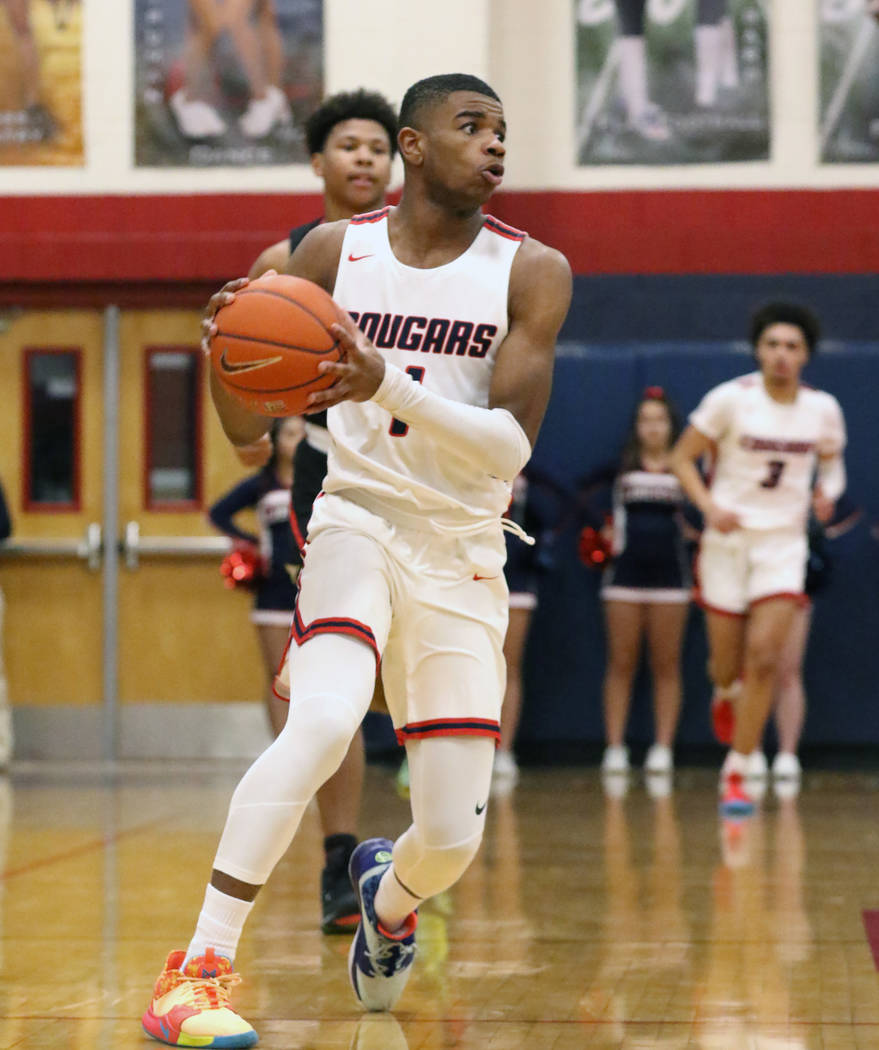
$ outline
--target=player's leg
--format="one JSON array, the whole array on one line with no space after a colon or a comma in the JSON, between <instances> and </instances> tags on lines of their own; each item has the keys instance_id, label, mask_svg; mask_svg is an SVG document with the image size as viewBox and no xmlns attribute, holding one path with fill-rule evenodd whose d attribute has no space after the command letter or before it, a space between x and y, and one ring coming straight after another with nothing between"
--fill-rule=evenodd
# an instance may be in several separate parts
<instances>
[{"instance_id":1,"label":"player's leg","mask_svg":"<svg viewBox=\"0 0 879 1050\"><path fill-rule=\"evenodd\" d=\"M210 100L212 93L212 52L218 36L222 29L221 11L215 0L189 0L189 15L187 19L183 56L184 68L184 84L170 98L169 105L182 135L191 139L214 138L225 134L227 126Z\"/></svg>"},{"instance_id":2,"label":"player's leg","mask_svg":"<svg viewBox=\"0 0 879 1050\"><path fill-rule=\"evenodd\" d=\"M780 779L796 779L800 774L800 765L797 754L805 716L806 700L802 673L811 619L811 605L797 608L791 628L781 652L775 689L775 700L774 713L779 745L779 749L772 766L773 775Z\"/></svg>"},{"instance_id":3,"label":"player's leg","mask_svg":"<svg viewBox=\"0 0 879 1050\"><path fill-rule=\"evenodd\" d=\"M289 704L275 695L272 687L275 675L282 661L289 637L290 628L276 623L255 623L267 679L265 695L267 711L273 736L277 736L286 724Z\"/></svg>"},{"instance_id":4,"label":"player's leg","mask_svg":"<svg viewBox=\"0 0 879 1050\"><path fill-rule=\"evenodd\" d=\"M733 744L735 751L747 755L759 748L770 709L780 661L780 655L793 625L797 610L797 602L788 595L756 602L748 616L745 645L743 690L737 718Z\"/></svg>"},{"instance_id":5,"label":"player's leg","mask_svg":"<svg viewBox=\"0 0 879 1050\"><path fill-rule=\"evenodd\" d=\"M28 6L28 0L6 0L6 6L18 53L22 79L22 108L29 108L38 104L40 100L39 56L32 28Z\"/></svg>"},{"instance_id":6,"label":"player's leg","mask_svg":"<svg viewBox=\"0 0 879 1050\"><path fill-rule=\"evenodd\" d=\"M509 612L509 621L503 649L506 669L506 683L501 714L501 738L494 762L494 781L513 783L518 779L518 771L513 753L513 748L521 714L523 659L533 611L533 604L521 605L514 604L518 595L511 595L511 606ZM528 599L531 595L522 595L521 599Z\"/></svg>"},{"instance_id":7,"label":"player's leg","mask_svg":"<svg viewBox=\"0 0 879 1050\"><path fill-rule=\"evenodd\" d=\"M620 57L619 87L629 126L644 138L655 141L666 141L669 137L669 129L664 116L649 98L647 58L645 34L645 18L646 0L616 0L620 31L620 36L618 44Z\"/></svg>"},{"instance_id":8,"label":"player's leg","mask_svg":"<svg viewBox=\"0 0 879 1050\"><path fill-rule=\"evenodd\" d=\"M639 661L646 618L646 606L641 603L607 598L603 603L605 612L607 656L603 688L603 705L606 746L601 769L607 773L624 773L628 768L628 754L625 745L625 733L631 699L632 685Z\"/></svg>"},{"instance_id":9,"label":"player's leg","mask_svg":"<svg viewBox=\"0 0 879 1050\"><path fill-rule=\"evenodd\" d=\"M722 24L726 11L726 0L699 0L697 7L697 22L694 32L694 43L696 70L696 80L695 99L698 106L709 108L716 104L718 88L723 70L725 57L725 38Z\"/></svg>"},{"instance_id":10,"label":"player's leg","mask_svg":"<svg viewBox=\"0 0 879 1050\"><path fill-rule=\"evenodd\" d=\"M269 134L276 125L289 122L291 118L289 104L279 86L270 81L270 71L278 66L277 57L266 53L263 46L266 35L265 22L256 23L253 17L270 18L274 25L276 15L273 8L268 11L264 10L267 0L227 0L227 28L248 79L251 97L246 110L239 120L239 125L243 133L250 138L261 138Z\"/></svg>"},{"instance_id":11,"label":"player's leg","mask_svg":"<svg viewBox=\"0 0 879 1050\"><path fill-rule=\"evenodd\" d=\"M647 608L647 621L646 628L649 658L652 677L655 732L655 745L650 749L645 766L648 772L670 772L672 765L672 752L681 705L681 649L689 608L688 603L651 603Z\"/></svg>"},{"instance_id":12,"label":"player's leg","mask_svg":"<svg viewBox=\"0 0 879 1050\"><path fill-rule=\"evenodd\" d=\"M358 728L339 767L319 789L316 796L323 838L324 866L321 875L321 924L324 933L350 933L360 919L357 904L348 874L349 861L357 842L357 825L361 802L365 769L365 752L362 728Z\"/></svg>"}]
</instances>

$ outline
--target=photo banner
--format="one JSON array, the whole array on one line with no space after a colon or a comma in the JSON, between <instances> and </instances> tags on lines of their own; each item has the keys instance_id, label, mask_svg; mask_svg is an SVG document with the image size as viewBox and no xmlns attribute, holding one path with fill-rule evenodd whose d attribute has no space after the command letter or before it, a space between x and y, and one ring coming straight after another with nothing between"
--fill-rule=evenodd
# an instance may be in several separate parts
<instances>
[{"instance_id":1,"label":"photo banner","mask_svg":"<svg viewBox=\"0 0 879 1050\"><path fill-rule=\"evenodd\" d=\"M819 136L821 161L831 163L879 163L879 0L817 0L819 13L820 67L821 98Z\"/></svg>"},{"instance_id":2,"label":"photo banner","mask_svg":"<svg viewBox=\"0 0 879 1050\"><path fill-rule=\"evenodd\" d=\"M232 4L219 0L135 0L135 165L139 167L191 167L274 165L308 161L302 124L323 96L323 0L251 0Z\"/></svg>"},{"instance_id":3,"label":"photo banner","mask_svg":"<svg viewBox=\"0 0 879 1050\"><path fill-rule=\"evenodd\" d=\"M768 35L771 0L573 0L576 23L576 158L579 165L724 163L768 159L771 145L768 92Z\"/></svg>"},{"instance_id":4,"label":"photo banner","mask_svg":"<svg viewBox=\"0 0 879 1050\"><path fill-rule=\"evenodd\" d=\"M0 0L0 166L82 166L84 162L82 118L82 41L83 3L79 0Z\"/></svg>"}]
</instances>

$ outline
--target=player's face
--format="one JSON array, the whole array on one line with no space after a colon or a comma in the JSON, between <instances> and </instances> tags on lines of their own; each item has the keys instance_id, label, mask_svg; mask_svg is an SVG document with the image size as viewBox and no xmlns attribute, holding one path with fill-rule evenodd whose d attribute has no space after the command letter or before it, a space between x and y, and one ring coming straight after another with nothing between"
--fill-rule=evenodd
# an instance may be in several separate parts
<instances>
[{"instance_id":1,"label":"player's face","mask_svg":"<svg viewBox=\"0 0 879 1050\"><path fill-rule=\"evenodd\" d=\"M502 182L504 169L506 126L502 106L497 100L474 92L454 92L428 114L422 136L425 180L434 196L445 203L479 207Z\"/></svg>"},{"instance_id":2,"label":"player's face","mask_svg":"<svg viewBox=\"0 0 879 1050\"><path fill-rule=\"evenodd\" d=\"M376 121L352 117L335 125L328 136L322 153L313 155L312 166L316 174L324 180L325 194L339 207L354 214L382 206L391 175L391 145L386 129Z\"/></svg>"},{"instance_id":3,"label":"player's face","mask_svg":"<svg viewBox=\"0 0 879 1050\"><path fill-rule=\"evenodd\" d=\"M667 451L671 443L671 422L667 408L663 403L656 400L646 400L640 405L637 416L636 425L637 437L643 451L655 454Z\"/></svg>"},{"instance_id":4,"label":"player's face","mask_svg":"<svg viewBox=\"0 0 879 1050\"><path fill-rule=\"evenodd\" d=\"M785 323L777 323L767 327L760 336L756 348L756 356L765 380L773 384L787 385L798 382L800 374L809 357L808 345L803 332L798 326Z\"/></svg>"},{"instance_id":5,"label":"player's face","mask_svg":"<svg viewBox=\"0 0 879 1050\"><path fill-rule=\"evenodd\" d=\"M300 417L292 417L285 420L278 429L275 441L276 454L279 461L291 463L296 447L304 434L304 423Z\"/></svg>"}]
</instances>

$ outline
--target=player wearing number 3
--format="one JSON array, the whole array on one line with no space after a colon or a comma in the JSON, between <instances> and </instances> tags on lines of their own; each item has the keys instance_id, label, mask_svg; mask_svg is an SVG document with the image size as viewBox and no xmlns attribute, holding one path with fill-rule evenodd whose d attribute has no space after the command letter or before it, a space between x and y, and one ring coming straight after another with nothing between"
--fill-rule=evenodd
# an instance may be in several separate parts
<instances>
[{"instance_id":1,"label":"player wearing number 3","mask_svg":"<svg viewBox=\"0 0 879 1050\"><path fill-rule=\"evenodd\" d=\"M810 500L817 519L827 521L845 487L844 465L845 427L840 405L832 395L802 385L799 378L819 339L818 320L804 307L778 302L759 309L751 320L751 340L760 371L714 387L702 400L673 451L672 465L689 497L703 513L705 522L698 563L699 597L705 611L709 645L709 672L716 688L713 706L715 730L722 742L732 744L721 771L721 811L729 815L751 813L755 805L746 787L750 756L759 748L771 704L778 663L798 604L803 598L807 553L807 522ZM709 453L713 460L710 487L703 482L695 462Z\"/></svg>"},{"instance_id":2,"label":"player wearing number 3","mask_svg":"<svg viewBox=\"0 0 879 1050\"><path fill-rule=\"evenodd\" d=\"M287 271L323 286L355 320L335 327L345 353L344 362L321 366L337 377L334 387L311 395L311 411L329 410L330 447L327 478L311 519L289 656L291 699L286 727L246 774L234 793L201 914L189 948L170 954L143 1022L149 1034L172 1045L251 1046L257 1034L228 1004L234 955L252 900L290 844L311 797L338 765L369 705L380 660L389 710L408 753L413 824L395 843L377 838L358 845L349 865L362 916L349 956L349 975L356 996L368 1010L390 1009L401 995L413 959L416 906L458 881L480 847L504 686L503 640L508 616L501 517L510 501L511 483L529 458L549 398L556 338L570 303L571 273L563 256L480 211L503 177L506 126L501 102L489 86L473 76L453 74L420 80L403 97L398 140L406 176L399 206L313 229L292 255ZM227 436L240 446L265 432L267 420L243 410L212 376L215 403ZM226 301L235 284L214 296L207 318Z\"/></svg>"}]
</instances>

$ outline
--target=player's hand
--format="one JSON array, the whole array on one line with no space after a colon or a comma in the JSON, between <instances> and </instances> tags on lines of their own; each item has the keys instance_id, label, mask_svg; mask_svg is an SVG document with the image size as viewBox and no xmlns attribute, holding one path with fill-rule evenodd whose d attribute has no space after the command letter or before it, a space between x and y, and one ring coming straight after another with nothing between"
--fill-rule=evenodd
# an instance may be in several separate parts
<instances>
[{"instance_id":1,"label":"player's hand","mask_svg":"<svg viewBox=\"0 0 879 1050\"><path fill-rule=\"evenodd\" d=\"M370 399L378 389L384 377L385 367L384 359L371 342L347 314L339 322L331 326L331 330L338 340L343 354L342 360L338 362L321 362L318 366L318 371L335 376L335 381L331 387L311 394L308 400L307 414L322 411L345 400L362 402Z\"/></svg>"},{"instance_id":2,"label":"player's hand","mask_svg":"<svg viewBox=\"0 0 879 1050\"><path fill-rule=\"evenodd\" d=\"M249 283L249 278L243 277L228 282L210 298L205 308L201 322L201 348L205 356L210 356L210 340L217 331L214 321L216 315L219 310L233 301L235 297L235 293ZM273 274L277 271L269 270L268 274Z\"/></svg>"},{"instance_id":3,"label":"player's hand","mask_svg":"<svg viewBox=\"0 0 879 1050\"><path fill-rule=\"evenodd\" d=\"M267 432L255 441L245 445L234 445L236 456L244 466L256 468L264 466L271 457L273 448L270 436Z\"/></svg>"},{"instance_id":4,"label":"player's hand","mask_svg":"<svg viewBox=\"0 0 879 1050\"><path fill-rule=\"evenodd\" d=\"M833 516L835 509L835 502L824 495L822 488L820 484L816 484L813 491L812 498L812 509L815 517L820 523L825 524L830 521Z\"/></svg>"},{"instance_id":5,"label":"player's hand","mask_svg":"<svg viewBox=\"0 0 879 1050\"><path fill-rule=\"evenodd\" d=\"M738 515L734 512L723 509L712 503L704 515L706 525L722 533L729 533L741 528L741 523Z\"/></svg>"}]
</instances>

